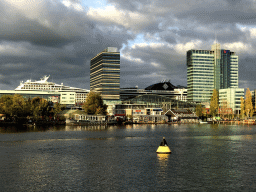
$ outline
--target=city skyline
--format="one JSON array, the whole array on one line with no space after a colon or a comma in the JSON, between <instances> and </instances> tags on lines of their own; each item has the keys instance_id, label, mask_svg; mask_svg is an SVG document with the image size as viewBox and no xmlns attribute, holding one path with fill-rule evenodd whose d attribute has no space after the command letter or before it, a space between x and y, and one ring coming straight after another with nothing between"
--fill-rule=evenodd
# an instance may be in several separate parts
<instances>
[{"instance_id":1,"label":"city skyline","mask_svg":"<svg viewBox=\"0 0 256 192\"><path fill-rule=\"evenodd\" d=\"M238 75L239 61L238 57L235 52L232 52L232 50L221 49L221 44L215 43L211 46L211 50L196 50L194 49L187 51L187 81L188 97L188 101L205 102L209 102L211 98L213 89L219 90L229 88L238 88Z\"/></svg>"},{"instance_id":2,"label":"city skyline","mask_svg":"<svg viewBox=\"0 0 256 192\"><path fill-rule=\"evenodd\" d=\"M172 84L187 86L186 65L186 52L191 49L197 49L206 50L215 42L215 36L223 49L235 51L239 58L239 88L245 88L256 89L254 73L256 69L255 64L256 57L255 50L256 31L255 27L256 5L255 1L199 1L191 1L187 3L183 1L134 1L130 2L118 0L88 2L81 0L38 0L26 1L2 0L0 4L1 15L0 36L0 63L1 67L0 80L0 90L11 90L16 88L20 81L30 79L35 80L45 75L51 75L50 81L76 87L90 89L90 59L107 47L117 47L120 52L120 87L138 87L143 88L166 79L170 79Z\"/></svg>"}]
</instances>

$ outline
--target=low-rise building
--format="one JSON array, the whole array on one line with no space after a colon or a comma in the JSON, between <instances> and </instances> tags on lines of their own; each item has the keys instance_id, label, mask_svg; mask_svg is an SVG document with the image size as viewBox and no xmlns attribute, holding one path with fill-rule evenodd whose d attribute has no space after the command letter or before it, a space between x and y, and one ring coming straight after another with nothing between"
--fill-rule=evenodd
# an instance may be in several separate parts
<instances>
[{"instance_id":1,"label":"low-rise building","mask_svg":"<svg viewBox=\"0 0 256 192\"><path fill-rule=\"evenodd\" d=\"M67 123L74 122L74 121L78 123L81 122L105 122L107 120L106 115L90 115L85 113L84 111L80 110L65 110L58 114L61 116L65 118Z\"/></svg>"},{"instance_id":2,"label":"low-rise building","mask_svg":"<svg viewBox=\"0 0 256 192\"><path fill-rule=\"evenodd\" d=\"M172 109L168 110L165 114L168 118L169 123L170 122L175 121L180 121L182 123L198 123L198 116L194 113L187 109Z\"/></svg>"},{"instance_id":3,"label":"low-rise building","mask_svg":"<svg viewBox=\"0 0 256 192\"><path fill-rule=\"evenodd\" d=\"M229 88L225 89L220 89L219 92L219 101L220 107L227 105L227 108L231 108L232 109L234 114L240 114L241 107L240 109L241 101L241 97L244 97L244 88Z\"/></svg>"},{"instance_id":4,"label":"low-rise building","mask_svg":"<svg viewBox=\"0 0 256 192\"><path fill-rule=\"evenodd\" d=\"M133 117L141 115L162 115L163 111L162 108L158 107L155 107L151 105L141 104L117 104L115 105L113 110L114 114L112 115L117 116L133 116Z\"/></svg>"},{"instance_id":5,"label":"low-rise building","mask_svg":"<svg viewBox=\"0 0 256 192\"><path fill-rule=\"evenodd\" d=\"M183 101L187 101L187 90L185 87L181 86L175 86L170 83L170 81L162 81L164 82L157 83L149 86L144 89L138 89L138 87L125 88L121 88L120 91L120 97L122 101L128 100L133 98L137 96L145 95L150 94L156 95L169 98L175 100Z\"/></svg>"}]
</instances>

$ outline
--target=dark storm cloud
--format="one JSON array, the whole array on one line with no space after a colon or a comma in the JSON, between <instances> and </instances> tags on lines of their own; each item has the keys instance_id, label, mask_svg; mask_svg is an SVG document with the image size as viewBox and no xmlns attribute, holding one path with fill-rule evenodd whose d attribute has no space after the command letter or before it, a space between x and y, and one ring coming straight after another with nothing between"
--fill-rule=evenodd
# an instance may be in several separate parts
<instances>
[{"instance_id":1,"label":"dark storm cloud","mask_svg":"<svg viewBox=\"0 0 256 192\"><path fill-rule=\"evenodd\" d=\"M180 30L175 29L168 33L176 34L179 37L181 42L188 42L195 39L199 39L203 41L210 41L214 39L215 39L215 36L219 42L223 43L227 43L231 42L240 41L246 42L248 38L246 37L250 36L249 32L243 32L234 25L233 24L231 25L227 25L223 26L218 30L211 30L211 26L192 29L178 29ZM164 40L166 36L167 35L165 35ZM218 26L215 27L218 28Z\"/></svg>"},{"instance_id":2,"label":"dark storm cloud","mask_svg":"<svg viewBox=\"0 0 256 192\"><path fill-rule=\"evenodd\" d=\"M108 46L121 48L122 44L127 43L127 39L132 39L132 35L121 29L115 29L110 26L102 26L92 19L86 16L86 12L73 9L65 6L59 1L42 0L38 1L31 1L31 3L25 4L29 1L20 1L17 5L15 1L10 2L6 0L0 2L0 58L0 89L14 89L19 85L19 81L29 79L38 80L45 75L50 75L54 82L59 83L63 82L70 86L85 88L89 88L89 63L91 58ZM72 3L78 3L81 1L69 1Z\"/></svg>"},{"instance_id":3,"label":"dark storm cloud","mask_svg":"<svg viewBox=\"0 0 256 192\"><path fill-rule=\"evenodd\" d=\"M254 36L250 30L255 24L256 8L255 1L245 0L241 1L229 0L147 0L134 1L118 0L107 0L115 7L106 12L107 8L95 9L88 7L84 9L75 9L76 5L80 5L81 0L68 0L73 6L66 6L59 0L33 0L29 1L23 0L2 0L0 6L0 89L12 89L18 86L19 81L31 78L36 81L45 75L51 75L50 80L57 83L63 83L70 86L85 88L89 88L90 59L107 47L117 47L121 51L121 87L133 86L138 85L141 89L164 79L170 79L174 85L186 85L186 51L191 48L198 49L210 49L216 34L218 42L226 49L230 47L231 51L236 51L239 56L239 74L240 86L248 86L256 88L253 82L255 70L254 63L255 59L256 31ZM143 36L143 38L133 42L137 35Z\"/></svg>"},{"instance_id":4,"label":"dark storm cloud","mask_svg":"<svg viewBox=\"0 0 256 192\"><path fill-rule=\"evenodd\" d=\"M239 86L242 88L249 88L252 90L256 89L256 85L255 83L256 77L255 79L256 69L255 63L256 59L256 56L254 55L247 54L245 53L239 57Z\"/></svg>"},{"instance_id":5,"label":"dark storm cloud","mask_svg":"<svg viewBox=\"0 0 256 192\"><path fill-rule=\"evenodd\" d=\"M146 12L149 14L156 14L161 17L163 16L168 17L168 15L172 15L180 19L182 18L199 20L202 22L211 22L215 21L217 22L238 23L255 23L255 19L254 21L256 11L255 8L255 1L251 0L189 0L176 0L172 1L166 0L137 0L133 1L119 0L107 0L111 3L123 10Z\"/></svg>"},{"instance_id":6,"label":"dark storm cloud","mask_svg":"<svg viewBox=\"0 0 256 192\"><path fill-rule=\"evenodd\" d=\"M24 41L29 42L33 44L45 46L62 46L73 41L79 41L82 34L91 33L93 28L93 24L90 20L86 20L82 14L75 11L69 9L59 2L57 5L52 4L51 1L44 0L45 3L40 3L40 7L42 5L39 10L33 10L33 7L28 4L28 10L21 10L14 6L4 2L0 3L1 13L2 18L0 20L0 40L20 41Z\"/></svg>"},{"instance_id":7,"label":"dark storm cloud","mask_svg":"<svg viewBox=\"0 0 256 192\"><path fill-rule=\"evenodd\" d=\"M122 58L122 62L121 69L122 75L128 76L120 82L126 87L138 85L141 88L145 88L150 85L159 82L163 80L170 80L175 85L186 85L186 67L185 58L183 55L179 55L174 49L166 46L159 47L157 46L153 47L147 46L142 46L144 47L127 48L123 50L124 58ZM131 54L135 59L132 61L127 59L126 56ZM143 63L139 62L143 60Z\"/></svg>"},{"instance_id":8,"label":"dark storm cloud","mask_svg":"<svg viewBox=\"0 0 256 192\"><path fill-rule=\"evenodd\" d=\"M255 36L253 37L249 28L255 28L256 16L256 2L252 0L188 0L171 1L167 0L139 0L141 1L108 0L113 4L124 11L135 11L150 16L154 15L157 21L160 17L161 23L156 27L147 26L141 29L142 33L154 34L158 34L160 40L174 46L179 43L185 44L189 42L199 41L202 42L193 48L198 49L211 49L211 45L214 41L216 36L222 48L237 52L239 56L239 86L246 87L256 88L254 75L255 73L255 57ZM139 58L148 65L148 58L153 58L159 65L159 73L166 77L168 72L172 81L179 80L185 84L186 74L186 57L185 53L188 49L182 50L181 56L169 48L171 57L168 61L164 59L163 53L160 53L159 49L149 50L144 47L142 51L139 47L135 47L133 50L129 50L131 57ZM143 73L146 74L153 74L156 70L150 68ZM142 82L147 82L149 78ZM179 60L175 61L176 57ZM180 65L177 63L183 63Z\"/></svg>"}]
</instances>

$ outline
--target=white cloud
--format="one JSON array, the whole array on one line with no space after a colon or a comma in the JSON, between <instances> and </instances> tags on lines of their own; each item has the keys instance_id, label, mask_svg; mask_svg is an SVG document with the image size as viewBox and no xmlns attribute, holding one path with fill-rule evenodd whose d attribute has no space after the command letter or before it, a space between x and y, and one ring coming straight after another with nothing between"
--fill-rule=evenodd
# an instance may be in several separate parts
<instances>
[{"instance_id":1,"label":"white cloud","mask_svg":"<svg viewBox=\"0 0 256 192\"><path fill-rule=\"evenodd\" d=\"M238 28L244 33L250 32L248 33L250 33L250 37L252 38L256 38L256 29L254 26L253 28L248 26L237 25Z\"/></svg>"},{"instance_id":2,"label":"white cloud","mask_svg":"<svg viewBox=\"0 0 256 192\"><path fill-rule=\"evenodd\" d=\"M126 59L135 63L140 63L141 64L145 62L143 60L139 58L135 58L131 56L128 54L124 54L120 57L122 57Z\"/></svg>"},{"instance_id":3,"label":"white cloud","mask_svg":"<svg viewBox=\"0 0 256 192\"><path fill-rule=\"evenodd\" d=\"M151 66L152 65L155 67L159 67L161 65L159 63L155 62L151 62Z\"/></svg>"},{"instance_id":4,"label":"white cloud","mask_svg":"<svg viewBox=\"0 0 256 192\"><path fill-rule=\"evenodd\" d=\"M73 2L69 0L63 0L62 2L66 7L75 9L75 10L79 11L83 11L84 10L81 4Z\"/></svg>"},{"instance_id":5,"label":"white cloud","mask_svg":"<svg viewBox=\"0 0 256 192\"><path fill-rule=\"evenodd\" d=\"M31 19L39 18L44 10L43 8L44 8L47 2L46 0L4 0L6 3L10 5L10 6L18 11L27 17Z\"/></svg>"},{"instance_id":6,"label":"white cloud","mask_svg":"<svg viewBox=\"0 0 256 192\"><path fill-rule=\"evenodd\" d=\"M251 38L256 38L256 28L252 28L248 31L250 31L250 34Z\"/></svg>"},{"instance_id":7,"label":"white cloud","mask_svg":"<svg viewBox=\"0 0 256 192\"><path fill-rule=\"evenodd\" d=\"M181 54L185 54L188 50L193 49L200 49L201 45L202 45L202 41L201 40L197 40L195 41L191 41L183 44L183 43L176 44L174 47L174 49L175 49L177 53Z\"/></svg>"},{"instance_id":8,"label":"white cloud","mask_svg":"<svg viewBox=\"0 0 256 192\"><path fill-rule=\"evenodd\" d=\"M249 44L248 44L241 42L235 42L231 43L226 43L222 45L223 48L231 50L237 52L237 53L246 51L250 51L250 52L252 51L251 47L253 47Z\"/></svg>"},{"instance_id":9,"label":"white cloud","mask_svg":"<svg viewBox=\"0 0 256 192\"><path fill-rule=\"evenodd\" d=\"M131 28L135 31L137 31L155 22L156 22L156 20L148 15L143 14L138 12L125 11L119 10L116 7L112 6L106 6L108 7L95 9L93 8L89 8L89 10L86 15L96 20L100 21L106 24L115 24L120 25L126 28L127 29Z\"/></svg>"},{"instance_id":10,"label":"white cloud","mask_svg":"<svg viewBox=\"0 0 256 192\"><path fill-rule=\"evenodd\" d=\"M166 43L135 43L137 44L133 44L131 47L132 49L141 48L146 48L157 49L165 47L171 48L174 46Z\"/></svg>"}]
</instances>

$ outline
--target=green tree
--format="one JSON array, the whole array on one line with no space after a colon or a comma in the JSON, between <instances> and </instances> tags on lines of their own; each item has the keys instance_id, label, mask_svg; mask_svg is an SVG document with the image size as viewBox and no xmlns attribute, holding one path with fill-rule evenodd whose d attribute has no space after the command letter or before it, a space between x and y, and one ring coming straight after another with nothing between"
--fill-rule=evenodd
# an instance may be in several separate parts
<instances>
[{"instance_id":1,"label":"green tree","mask_svg":"<svg viewBox=\"0 0 256 192\"><path fill-rule=\"evenodd\" d=\"M31 99L30 98L27 100L25 100L24 111L24 115L22 116L27 117L34 115L33 114L33 112L31 110Z\"/></svg>"},{"instance_id":2,"label":"green tree","mask_svg":"<svg viewBox=\"0 0 256 192\"><path fill-rule=\"evenodd\" d=\"M35 118L36 119L40 118L38 117L42 117L42 118L47 115L48 115L49 111L49 108L48 101L45 100L45 99L38 97L36 97L31 100L31 108L33 115Z\"/></svg>"},{"instance_id":3,"label":"green tree","mask_svg":"<svg viewBox=\"0 0 256 192\"><path fill-rule=\"evenodd\" d=\"M87 96L86 101L83 106L84 111L88 114L96 114L94 115L101 114L106 115L107 113L106 108L107 110L107 105L103 104L103 100L99 93L91 92L87 94Z\"/></svg>"},{"instance_id":4,"label":"green tree","mask_svg":"<svg viewBox=\"0 0 256 192\"><path fill-rule=\"evenodd\" d=\"M22 96L17 94L15 94L12 99L13 99L12 105L10 107L12 112L12 116L16 116L21 117L26 116L25 112L26 102Z\"/></svg>"},{"instance_id":5,"label":"green tree","mask_svg":"<svg viewBox=\"0 0 256 192\"><path fill-rule=\"evenodd\" d=\"M218 91L215 89L214 88L212 95L210 103L210 113L213 117L216 116L217 112L218 114L219 104L219 98Z\"/></svg>"},{"instance_id":6,"label":"green tree","mask_svg":"<svg viewBox=\"0 0 256 192\"><path fill-rule=\"evenodd\" d=\"M0 100L0 113L7 115L5 116L8 117L12 116L12 111L11 107L13 104L13 96L11 95L5 95L1 97Z\"/></svg>"},{"instance_id":7,"label":"green tree","mask_svg":"<svg viewBox=\"0 0 256 192\"><path fill-rule=\"evenodd\" d=\"M61 106L59 103L55 103L54 106L53 110L54 116L54 118L57 118L59 113L62 111Z\"/></svg>"},{"instance_id":8,"label":"green tree","mask_svg":"<svg viewBox=\"0 0 256 192\"><path fill-rule=\"evenodd\" d=\"M244 99L242 96L240 99L241 102L240 107L241 108L240 113L240 118L243 119L244 119L245 109L245 104Z\"/></svg>"},{"instance_id":9,"label":"green tree","mask_svg":"<svg viewBox=\"0 0 256 192\"><path fill-rule=\"evenodd\" d=\"M245 112L248 119L249 115L251 118L253 114L253 110L252 99L251 93L249 88L248 87L246 92L244 105L245 107Z\"/></svg>"}]
</instances>

